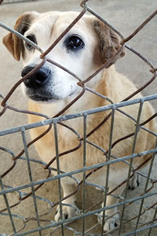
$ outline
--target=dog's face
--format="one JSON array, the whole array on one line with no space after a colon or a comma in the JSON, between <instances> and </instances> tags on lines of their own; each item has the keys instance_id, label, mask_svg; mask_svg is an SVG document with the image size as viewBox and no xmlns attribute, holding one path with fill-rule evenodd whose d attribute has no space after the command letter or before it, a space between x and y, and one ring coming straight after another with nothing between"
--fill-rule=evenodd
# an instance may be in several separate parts
<instances>
[{"instance_id":1,"label":"dog's face","mask_svg":"<svg viewBox=\"0 0 157 236\"><path fill-rule=\"evenodd\" d=\"M100 22L95 18L91 16L83 16L63 38L59 42L45 57L63 66L69 70L82 80L86 79L90 75L117 52L120 47L119 41L117 35L107 26ZM66 99L78 94L81 88L77 84L78 80L68 73L58 67L47 61L43 66L26 80L23 85L25 93L32 99L36 101L41 101L50 102L56 100ZM41 14L34 12L27 12L18 18L14 28L19 32L39 46L43 51L47 50L50 46L78 15L76 12L67 12L63 13L59 12L52 12ZM18 61L22 55L23 64L22 77L28 73L41 62L39 51L34 49L30 44L24 42L15 35L9 33L3 40L4 44ZM87 86L95 86L96 78L95 78L92 83Z\"/></svg>"}]
</instances>

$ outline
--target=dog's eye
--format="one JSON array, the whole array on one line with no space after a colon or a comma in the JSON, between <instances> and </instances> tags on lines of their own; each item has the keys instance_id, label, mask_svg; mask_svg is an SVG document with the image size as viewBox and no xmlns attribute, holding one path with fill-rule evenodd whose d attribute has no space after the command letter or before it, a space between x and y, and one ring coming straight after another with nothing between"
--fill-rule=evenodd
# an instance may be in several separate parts
<instances>
[{"instance_id":1,"label":"dog's eye","mask_svg":"<svg viewBox=\"0 0 157 236\"><path fill-rule=\"evenodd\" d=\"M35 35L29 35L27 36L25 37L34 43L37 44L36 38ZM25 46L29 51L34 50L34 47L30 44L27 42L25 42Z\"/></svg>"},{"instance_id":2,"label":"dog's eye","mask_svg":"<svg viewBox=\"0 0 157 236\"><path fill-rule=\"evenodd\" d=\"M72 36L68 38L65 43L68 50L77 51L75 50L82 49L84 47L84 43L82 39L77 36Z\"/></svg>"}]
</instances>

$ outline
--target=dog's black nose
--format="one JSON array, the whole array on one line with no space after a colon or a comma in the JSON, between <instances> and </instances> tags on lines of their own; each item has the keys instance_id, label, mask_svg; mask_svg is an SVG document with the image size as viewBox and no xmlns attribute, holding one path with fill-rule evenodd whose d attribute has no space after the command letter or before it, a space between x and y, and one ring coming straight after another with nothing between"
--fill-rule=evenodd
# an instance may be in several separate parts
<instances>
[{"instance_id":1,"label":"dog's black nose","mask_svg":"<svg viewBox=\"0 0 157 236\"><path fill-rule=\"evenodd\" d=\"M31 88L36 89L45 85L48 81L50 77L51 71L51 70L45 67L42 67L39 69L24 81L25 86ZM34 69L34 67L26 66L22 71L21 75L22 77L26 75L33 69Z\"/></svg>"}]
</instances>

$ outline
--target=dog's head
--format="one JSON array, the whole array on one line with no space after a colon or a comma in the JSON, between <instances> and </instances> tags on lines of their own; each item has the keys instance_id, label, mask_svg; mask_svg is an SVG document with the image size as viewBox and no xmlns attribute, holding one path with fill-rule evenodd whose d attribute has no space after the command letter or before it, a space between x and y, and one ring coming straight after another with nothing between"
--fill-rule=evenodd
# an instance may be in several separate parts
<instances>
[{"instance_id":1,"label":"dog's head","mask_svg":"<svg viewBox=\"0 0 157 236\"><path fill-rule=\"evenodd\" d=\"M119 40L117 36L109 27L98 20L94 17L85 15L73 27L46 56L48 58L62 65L76 75L82 80L86 79L91 74L114 55L119 50L120 46ZM80 88L77 84L78 80L68 73L52 64L47 61L41 68L28 78L25 81L23 86L26 94L32 99L36 101L45 101L49 102L55 100L65 99L77 94L80 90ZM26 12L17 19L14 29L35 43L44 51L48 48L76 17L79 13L71 12L52 12L41 14L34 12ZM10 33L4 37L3 42L7 48L17 61L22 57L24 66L22 72L22 77L28 73L41 62L39 51L34 49L29 43L25 42L14 34ZM118 56L124 56L123 52Z\"/></svg>"}]
</instances>

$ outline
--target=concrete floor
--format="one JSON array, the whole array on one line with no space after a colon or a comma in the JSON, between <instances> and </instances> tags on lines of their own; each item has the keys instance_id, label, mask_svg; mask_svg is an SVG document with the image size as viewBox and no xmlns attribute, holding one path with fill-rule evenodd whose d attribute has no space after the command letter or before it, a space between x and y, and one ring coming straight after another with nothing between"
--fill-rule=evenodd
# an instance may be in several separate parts
<instances>
[{"instance_id":1,"label":"concrete floor","mask_svg":"<svg viewBox=\"0 0 157 236\"><path fill-rule=\"evenodd\" d=\"M156 10L157 4L156 0L123 0L119 1L115 0L93 0L88 2L90 7L97 12L118 29L125 37L132 33L152 12ZM25 11L34 10L41 12L56 10L66 11L73 10L80 11L79 0L38 0L40 1L2 5L0 7L0 21L12 27L17 17ZM145 56L157 67L157 49L156 45L157 33L157 15L145 28L127 44L137 50ZM0 94L6 95L9 90L20 77L20 72L22 67L21 63L15 62L0 41ZM126 56L116 63L117 69L135 82L138 87L141 86L153 76L149 71L149 67L137 57L128 51L126 51ZM15 168L2 180L7 185L14 186L19 186L29 182L29 178L27 170L27 166L24 161L18 160ZM28 123L25 115L10 111L7 111L0 119L0 130L22 125ZM16 154L21 150L22 143L20 134L0 136L0 146L8 148ZM22 216L26 218L33 217L34 213L33 200L30 198L20 203L17 207L12 209L13 214ZM55 202L58 198L57 182L48 183L38 190L37 195ZM42 225L49 224L51 219L53 219L54 211L48 214L47 213L49 210L47 202L38 200L39 214L45 214L42 218ZM9 105L24 109L26 108L26 100L23 96L19 87L9 101ZM9 218L0 214L0 235L10 235L12 230ZM11 157L0 150L0 173L2 173L12 165ZM34 180L42 179L47 176L47 171L44 171L42 166L36 164L32 164L33 176ZM127 208L125 215L125 220L138 213L139 202ZM93 205L93 199L101 198L101 194L89 188L86 195L90 198L87 207ZM145 95L155 94L157 91L157 81L156 81L142 92ZM145 213L140 223L150 221L154 212L153 208ZM142 191L144 187L144 180L140 187L134 191L129 191L128 197L138 196ZM18 193L12 193L8 195L10 206L18 201ZM135 221L123 226L123 234L134 229ZM32 220L26 224L24 231L38 227L36 221ZM86 222L87 228L92 227L96 222L96 217L92 216ZM149 198L145 203L146 208L156 202L157 196ZM82 222L80 220L71 224L70 226L80 230ZM17 229L20 229L24 224L15 216L15 222ZM152 173L152 178L157 179L156 170L157 165L155 161ZM31 157L39 159L36 153L32 146L30 151ZM4 199L0 195L0 210L5 207ZM53 229L43 230L42 235L50 235ZM8 32L0 27L0 39ZM98 225L95 230L90 232L95 235L101 231ZM71 231L65 230L65 235L74 235ZM157 230L153 229L151 236L157 235ZM147 230L137 235L147 236ZM56 236L62 235L58 229L54 234ZM156 111L157 111L157 102L152 102ZM81 193L78 193L78 200L80 206ZM39 235L38 233L33 233L34 236ZM111 235L118 235L116 232ZM157 190L156 185L153 190Z\"/></svg>"}]
</instances>

